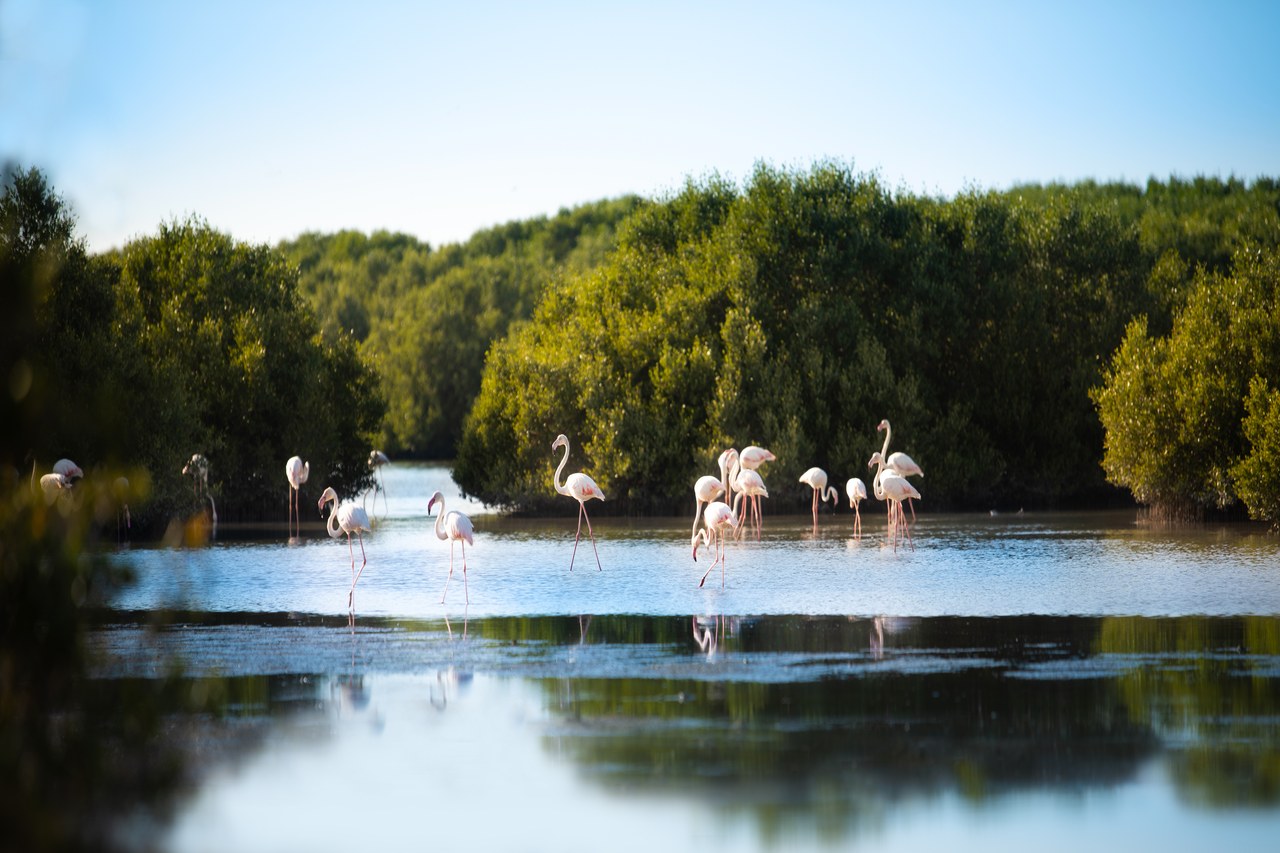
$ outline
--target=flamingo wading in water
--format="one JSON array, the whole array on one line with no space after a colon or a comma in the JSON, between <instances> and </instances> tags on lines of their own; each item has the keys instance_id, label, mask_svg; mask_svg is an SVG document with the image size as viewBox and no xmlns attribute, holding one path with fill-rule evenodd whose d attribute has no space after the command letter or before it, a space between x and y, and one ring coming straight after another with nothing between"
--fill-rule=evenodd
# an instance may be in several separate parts
<instances>
[{"instance_id":1,"label":"flamingo wading in water","mask_svg":"<svg viewBox=\"0 0 1280 853\"><path fill-rule=\"evenodd\" d=\"M453 570L453 543L462 542L462 553L464 588L467 603L469 604L469 591L467 583L467 572L465 548L468 543L474 545L473 536L473 524L468 516L458 511L450 511L446 513L444 497L440 491L435 491L429 501L427 510L429 515L437 502L441 505L434 524L434 533L439 540L450 540L450 566L440 604L444 604L448 586Z\"/></svg>"},{"instance_id":2,"label":"flamingo wading in water","mask_svg":"<svg viewBox=\"0 0 1280 853\"><path fill-rule=\"evenodd\" d=\"M917 476L924 477L924 473L918 464L907 454L900 452L889 453L888 449L892 433L888 419L883 419L877 427L877 431L883 430L887 433L881 452L885 466L903 477ZM913 521L915 520L914 506L912 502L907 500L911 509Z\"/></svg>"},{"instance_id":3,"label":"flamingo wading in water","mask_svg":"<svg viewBox=\"0 0 1280 853\"><path fill-rule=\"evenodd\" d=\"M869 461L868 466L878 466L873 482L873 490L877 499L886 501L888 505L889 521L889 532L895 552L899 535L899 523L906 531L906 538L913 551L914 546L901 504L904 500L921 499L921 495L909 481L894 470L886 466L880 452L875 452Z\"/></svg>"},{"instance_id":4,"label":"flamingo wading in water","mask_svg":"<svg viewBox=\"0 0 1280 853\"><path fill-rule=\"evenodd\" d=\"M823 501L830 500L833 504L838 503L838 494L834 486L828 486L828 476L824 469L813 467L803 473L798 481L809 486L813 489L812 509L814 532L817 530L819 504Z\"/></svg>"},{"instance_id":5,"label":"flamingo wading in water","mask_svg":"<svg viewBox=\"0 0 1280 853\"><path fill-rule=\"evenodd\" d=\"M300 512L298 504L301 485L305 483L309 477L309 463L304 463L300 457L295 455L286 462L285 473L290 487L289 500L289 537L300 536ZM296 520L297 528L296 535L293 527Z\"/></svg>"},{"instance_id":6,"label":"flamingo wading in water","mask_svg":"<svg viewBox=\"0 0 1280 853\"><path fill-rule=\"evenodd\" d=\"M326 503L333 502L335 506L329 517L327 524L327 531L330 537L336 539L345 532L347 537L351 559L352 583L349 595L349 612L354 615L354 593L357 582L367 564L367 558L363 545L362 532L372 532L366 511L360 506L348 501L339 504L337 494L332 487L327 487L318 501L318 507L322 512ZM362 564L358 573L355 568L353 548L350 539L353 532L357 535L362 551Z\"/></svg>"},{"instance_id":7,"label":"flamingo wading in water","mask_svg":"<svg viewBox=\"0 0 1280 853\"><path fill-rule=\"evenodd\" d=\"M702 516L702 506L714 500L725 490L724 484L714 476L706 475L698 478L694 486L694 490L696 502L693 532L697 532L699 520Z\"/></svg>"},{"instance_id":8,"label":"flamingo wading in water","mask_svg":"<svg viewBox=\"0 0 1280 853\"><path fill-rule=\"evenodd\" d=\"M716 558L699 581L699 587L703 586L711 570L719 563L722 570L722 589L725 582L725 552L724 535L726 531L731 531L738 526L738 520L732 508L720 501L711 501L703 512L704 529L695 531L692 537L692 555L695 562L697 561L697 551L700 544L710 545L713 539L716 546Z\"/></svg>"},{"instance_id":9,"label":"flamingo wading in water","mask_svg":"<svg viewBox=\"0 0 1280 853\"><path fill-rule=\"evenodd\" d=\"M570 454L569 439L561 433L552 444L552 451L563 446L564 454L553 476L553 484L557 493L574 498L580 505L578 526L570 568L572 570L580 535L583 520L586 520L589 534L597 560L598 570L602 570L589 518L585 508L586 501L593 499L605 500L605 496L589 475L578 472L570 474L562 485L560 478Z\"/></svg>"},{"instance_id":10,"label":"flamingo wading in water","mask_svg":"<svg viewBox=\"0 0 1280 853\"><path fill-rule=\"evenodd\" d=\"M865 484L861 479L855 477L848 480L846 484L846 490L851 508L855 509L854 538L861 538L861 524L859 504L863 500L867 499L867 492Z\"/></svg>"},{"instance_id":11,"label":"flamingo wading in water","mask_svg":"<svg viewBox=\"0 0 1280 853\"><path fill-rule=\"evenodd\" d=\"M376 502L377 494L381 491L384 501L384 512L389 513L385 483L385 479L382 475L382 468L390 462L389 458L383 451L375 449L369 453L368 465L374 469L374 510L376 514Z\"/></svg>"}]
</instances>

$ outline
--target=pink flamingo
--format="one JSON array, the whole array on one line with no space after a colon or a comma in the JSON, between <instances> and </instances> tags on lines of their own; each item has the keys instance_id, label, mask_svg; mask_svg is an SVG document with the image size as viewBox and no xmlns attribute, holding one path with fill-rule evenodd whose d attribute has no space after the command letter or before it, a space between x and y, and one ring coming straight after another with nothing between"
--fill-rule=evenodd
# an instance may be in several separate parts
<instances>
[{"instance_id":1,"label":"pink flamingo","mask_svg":"<svg viewBox=\"0 0 1280 853\"><path fill-rule=\"evenodd\" d=\"M297 528L296 536L300 536L300 511L298 505L301 485L309 479L309 463L304 463L301 457L294 455L286 462L285 473L290 487L289 500L289 534L291 538L295 535L293 525L296 518Z\"/></svg>"},{"instance_id":2,"label":"pink flamingo","mask_svg":"<svg viewBox=\"0 0 1280 853\"><path fill-rule=\"evenodd\" d=\"M720 473L720 479L724 487L724 502L732 505L732 493L733 485L731 481L731 477L738 463L740 456L736 448L728 448L719 455L718 462Z\"/></svg>"},{"instance_id":3,"label":"pink flamingo","mask_svg":"<svg viewBox=\"0 0 1280 853\"><path fill-rule=\"evenodd\" d=\"M725 489L724 484L714 476L706 475L699 478L694 485L696 503L695 510L695 517L693 525L693 532L697 532L698 522L702 515L702 506L716 499Z\"/></svg>"},{"instance_id":4,"label":"pink flamingo","mask_svg":"<svg viewBox=\"0 0 1280 853\"><path fill-rule=\"evenodd\" d=\"M924 473L918 464L907 454L901 452L887 453L891 437L891 428L888 419L883 419L877 427L877 431L884 430L887 434L881 451L885 466L891 469L903 477L917 476L924 477ZM909 500L913 522L915 519L914 504Z\"/></svg>"},{"instance_id":5,"label":"pink flamingo","mask_svg":"<svg viewBox=\"0 0 1280 853\"><path fill-rule=\"evenodd\" d=\"M850 478L846 484L846 490L851 508L855 508L855 515L854 534L856 538L861 538L861 524L859 503L867 498L867 490L864 482L858 478Z\"/></svg>"},{"instance_id":6,"label":"pink flamingo","mask_svg":"<svg viewBox=\"0 0 1280 853\"><path fill-rule=\"evenodd\" d=\"M817 531L819 503L830 499L833 503L838 503L838 494L834 486L828 486L828 475L824 470L818 467L812 467L803 473L798 481L809 486L813 491L812 507L813 521L813 530Z\"/></svg>"},{"instance_id":7,"label":"pink flamingo","mask_svg":"<svg viewBox=\"0 0 1280 853\"><path fill-rule=\"evenodd\" d=\"M895 552L899 535L898 528L899 523L906 529L907 540L913 551L914 546L901 504L904 500L921 499L920 493L906 479L892 469L887 468L880 453L876 451L869 461L868 466L877 465L877 472L873 480L873 490L877 499L886 501L889 508L889 531Z\"/></svg>"},{"instance_id":8,"label":"pink flamingo","mask_svg":"<svg viewBox=\"0 0 1280 853\"><path fill-rule=\"evenodd\" d=\"M735 512L726 503L719 501L713 501L708 503L703 513L704 529L695 531L692 537L692 555L695 563L697 559L697 551L700 544L710 545L714 538L716 545L716 558L699 581L699 587L703 586L706 578L718 562L722 569L722 589L724 586L725 556L724 533L736 528L738 524Z\"/></svg>"},{"instance_id":9,"label":"pink flamingo","mask_svg":"<svg viewBox=\"0 0 1280 853\"><path fill-rule=\"evenodd\" d=\"M760 498L769 496L763 480L757 471L748 469L744 470L739 469L732 479L737 493L734 498L733 510L737 513L739 501L745 498L741 510L737 532L739 536L745 528L748 508L751 512L751 517L759 542L762 525L762 512Z\"/></svg>"},{"instance_id":10,"label":"pink flamingo","mask_svg":"<svg viewBox=\"0 0 1280 853\"><path fill-rule=\"evenodd\" d=\"M354 593L357 582L367 564L367 558L363 545L362 532L372 532L366 511L360 506L348 501L339 504L336 492L332 487L327 487L319 499L318 507L322 512L326 503L333 502L335 506L328 519L327 530L331 538L337 539L343 532L347 536L351 558L352 584L349 596L349 610L354 616ZM352 533L356 534L361 546L362 554L362 564L358 573L355 568L353 549L350 540Z\"/></svg>"},{"instance_id":11,"label":"pink flamingo","mask_svg":"<svg viewBox=\"0 0 1280 853\"><path fill-rule=\"evenodd\" d=\"M580 505L578 526L570 569L572 571L583 519L587 521L588 530L597 561L598 570L602 570L589 518L585 508L585 502L591 499L605 500L605 496L589 475L578 472L570 474L562 485L560 481L561 474L568 460L570 452L569 439L561 433L552 444L552 451L563 446L564 454L553 476L553 482L556 492L574 498Z\"/></svg>"},{"instance_id":12,"label":"pink flamingo","mask_svg":"<svg viewBox=\"0 0 1280 853\"><path fill-rule=\"evenodd\" d=\"M440 491L436 491L429 501L427 510L429 515L434 505L439 502L441 508L436 517L434 531L437 539L450 541L450 567L440 604L444 604L448 586L453 570L453 544L461 541L464 581L464 591L469 605L469 590L467 584L467 569L465 555L465 548L468 543L474 545L473 534L473 524L468 516L458 511L449 511L446 515L444 497Z\"/></svg>"}]
</instances>

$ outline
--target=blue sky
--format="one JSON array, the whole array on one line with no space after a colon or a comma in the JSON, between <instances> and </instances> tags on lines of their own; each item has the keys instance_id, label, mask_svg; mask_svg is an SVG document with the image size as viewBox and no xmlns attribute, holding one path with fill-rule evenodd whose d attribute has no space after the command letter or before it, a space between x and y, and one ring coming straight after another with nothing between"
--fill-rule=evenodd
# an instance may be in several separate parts
<instances>
[{"instance_id":1,"label":"blue sky","mask_svg":"<svg viewBox=\"0 0 1280 853\"><path fill-rule=\"evenodd\" d=\"M1171 176L1280 177L1280 2L958 2L450 2L174 2L166 0L0 0L0 158L42 168L77 215L79 232L96 252L157 231L159 224L194 213L240 240L272 243L309 231L390 229L436 244L464 240L480 228L626 193L660 197L712 173L743 182L757 162L803 170L822 160L838 160L906 192L948 196L968 188L1001 189L1020 182L1165 179Z\"/></svg>"}]
</instances>

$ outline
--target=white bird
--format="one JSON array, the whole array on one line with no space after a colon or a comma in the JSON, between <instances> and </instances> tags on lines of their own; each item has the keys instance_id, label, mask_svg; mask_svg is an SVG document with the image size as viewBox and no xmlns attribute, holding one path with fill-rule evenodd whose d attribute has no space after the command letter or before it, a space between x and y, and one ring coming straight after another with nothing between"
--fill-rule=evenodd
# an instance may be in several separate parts
<instances>
[{"instance_id":1,"label":"white bird","mask_svg":"<svg viewBox=\"0 0 1280 853\"><path fill-rule=\"evenodd\" d=\"M710 545L713 539L716 545L716 557L701 579L698 587L702 587L711 570L719 563L722 569L722 588L724 587L725 557L724 535L726 531L731 531L739 525L735 512L728 505L721 501L709 502L703 512L704 529L695 531L691 540L693 560L697 561L697 551L700 544Z\"/></svg>"},{"instance_id":2,"label":"white bird","mask_svg":"<svg viewBox=\"0 0 1280 853\"><path fill-rule=\"evenodd\" d=\"M371 532L368 516L363 508L349 501L339 504L337 495L333 487L327 487L318 501L318 507L322 512L326 503L333 502L335 506L329 517L327 524L327 532L334 540L344 533L347 537L351 559L352 583L349 599L349 610L354 615L354 591L359 578L367 564L367 558L363 545L362 532ZM358 573L355 568L353 548L350 539L353 533L357 535L362 551L362 564Z\"/></svg>"},{"instance_id":3,"label":"white bird","mask_svg":"<svg viewBox=\"0 0 1280 853\"><path fill-rule=\"evenodd\" d=\"M777 460L775 455L768 450L757 446L748 446L743 449L739 455L740 464L742 468L753 470L758 469L763 463Z\"/></svg>"},{"instance_id":4,"label":"white bird","mask_svg":"<svg viewBox=\"0 0 1280 853\"><path fill-rule=\"evenodd\" d=\"M855 477L848 480L846 484L846 490L851 508L855 508L855 517L854 534L856 538L861 538L861 524L859 503L867 498L867 490L864 482L860 479Z\"/></svg>"},{"instance_id":5,"label":"white bird","mask_svg":"<svg viewBox=\"0 0 1280 853\"><path fill-rule=\"evenodd\" d=\"M924 477L924 473L918 464L907 454L900 452L889 453L888 449L892 433L888 419L882 419L876 431L885 430L886 436L881 452L885 466L893 470L903 477L917 476ZM913 520L915 520L914 505L908 500L912 513Z\"/></svg>"},{"instance_id":6,"label":"white bird","mask_svg":"<svg viewBox=\"0 0 1280 853\"><path fill-rule=\"evenodd\" d=\"M738 469L736 475L731 478L737 493L734 498L733 510L738 514L738 503L745 497L738 523L737 536L746 528L748 508L751 512L751 520L754 525L759 541L762 525L762 512L760 498L769 496L763 480L757 471Z\"/></svg>"},{"instance_id":7,"label":"white bird","mask_svg":"<svg viewBox=\"0 0 1280 853\"><path fill-rule=\"evenodd\" d=\"M52 505L61 495L62 491L72 488L65 474L55 472L41 476L39 482L44 498L46 506Z\"/></svg>"},{"instance_id":8,"label":"white bird","mask_svg":"<svg viewBox=\"0 0 1280 853\"><path fill-rule=\"evenodd\" d=\"M74 480L84 478L83 470L71 460L64 458L54 463L52 471L63 476L68 486L74 485Z\"/></svg>"},{"instance_id":9,"label":"white bird","mask_svg":"<svg viewBox=\"0 0 1280 853\"><path fill-rule=\"evenodd\" d=\"M298 501L300 494L300 487L309 479L309 463L304 463L300 457L295 455L286 462L285 473L290 486L289 501L289 536L293 538L295 534L292 526L297 518L297 531L296 535L300 536L300 511L298 507Z\"/></svg>"},{"instance_id":10,"label":"white bird","mask_svg":"<svg viewBox=\"0 0 1280 853\"><path fill-rule=\"evenodd\" d=\"M740 456L736 448L728 448L719 455L718 462L720 473L720 478L725 490L723 501L727 504L732 504L732 493L733 485L731 481L731 476L737 466Z\"/></svg>"},{"instance_id":11,"label":"white bird","mask_svg":"<svg viewBox=\"0 0 1280 853\"><path fill-rule=\"evenodd\" d=\"M557 493L574 498L580 505L579 519L573 554L570 567L571 572L576 554L583 519L586 518L589 534L600 571L601 567L590 521L585 508L586 501L593 499L605 500L605 496L589 475L581 473L571 473L562 485L560 481L561 474L568 460L570 452L569 439L561 433L552 444L552 451L563 446L564 454L553 476L553 484Z\"/></svg>"},{"instance_id":12,"label":"white bird","mask_svg":"<svg viewBox=\"0 0 1280 853\"><path fill-rule=\"evenodd\" d=\"M904 500L921 499L921 495L912 484L894 470L887 468L880 453L876 451L869 461L868 466L878 466L873 482L873 490L877 499L887 501L889 509L889 531L895 552L898 539L898 524L906 529L907 540L913 551L914 546L901 504Z\"/></svg>"},{"instance_id":13,"label":"white bird","mask_svg":"<svg viewBox=\"0 0 1280 853\"><path fill-rule=\"evenodd\" d=\"M714 476L706 475L701 477L695 482L694 489L696 503L693 527L693 532L697 531L699 521L702 515L702 506L714 500L725 491L724 484Z\"/></svg>"},{"instance_id":14,"label":"white bird","mask_svg":"<svg viewBox=\"0 0 1280 853\"><path fill-rule=\"evenodd\" d=\"M183 476L193 476L193 492L198 498L203 491L207 490L207 483L209 467L208 460L201 454L195 453L182 469Z\"/></svg>"},{"instance_id":15,"label":"white bird","mask_svg":"<svg viewBox=\"0 0 1280 853\"><path fill-rule=\"evenodd\" d=\"M434 524L434 531L437 539L450 541L450 567L440 604L444 604L448 586L453 570L453 544L461 541L464 581L464 591L469 605L469 590L467 584L467 568L465 554L465 548L468 543L474 545L473 534L473 524L467 515L457 511L445 512L444 496L436 490L429 501L427 510L429 515L437 502L441 505Z\"/></svg>"},{"instance_id":16,"label":"white bird","mask_svg":"<svg viewBox=\"0 0 1280 853\"><path fill-rule=\"evenodd\" d=\"M824 470L818 467L812 467L804 472L799 478L799 482L810 486L813 491L812 508L814 531L817 529L819 502L830 500L833 504L838 502L838 494L834 486L828 486L828 475Z\"/></svg>"},{"instance_id":17,"label":"white bird","mask_svg":"<svg viewBox=\"0 0 1280 853\"><path fill-rule=\"evenodd\" d=\"M375 449L369 453L368 465L374 469L374 509L376 513L376 499L378 492L382 493L384 500L384 512L389 512L387 501L387 495L385 487L385 479L381 474L382 467L390 463L390 459L383 451Z\"/></svg>"}]
</instances>

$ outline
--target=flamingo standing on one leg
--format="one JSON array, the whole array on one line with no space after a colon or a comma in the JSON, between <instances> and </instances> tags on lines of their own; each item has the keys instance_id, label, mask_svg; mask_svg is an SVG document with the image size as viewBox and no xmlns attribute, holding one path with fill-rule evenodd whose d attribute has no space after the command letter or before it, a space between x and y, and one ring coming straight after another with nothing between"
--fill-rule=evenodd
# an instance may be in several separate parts
<instances>
[{"instance_id":1,"label":"flamingo standing on one leg","mask_svg":"<svg viewBox=\"0 0 1280 853\"><path fill-rule=\"evenodd\" d=\"M917 476L924 477L924 473L918 464L907 454L901 452L887 453L892 433L890 425L887 419L883 419L877 427L877 431L883 430L887 433L881 452L885 465L903 477ZM911 500L908 501L912 514L913 522L915 519L914 506Z\"/></svg>"},{"instance_id":2,"label":"flamingo standing on one leg","mask_svg":"<svg viewBox=\"0 0 1280 853\"><path fill-rule=\"evenodd\" d=\"M699 544L711 545L713 538L716 544L716 558L699 581L699 587L702 587L711 570L719 563L722 569L722 589L725 582L725 554L724 533L738 527L737 513L722 501L711 501L703 512L704 529L695 531L692 537L692 556L696 563Z\"/></svg>"},{"instance_id":3,"label":"flamingo standing on one leg","mask_svg":"<svg viewBox=\"0 0 1280 853\"><path fill-rule=\"evenodd\" d=\"M287 461L285 471L290 488L289 497L289 535L291 539L295 535L293 526L295 517L297 521L297 536L300 536L300 511L298 505L298 501L300 494L300 487L309 479L309 463L304 463L300 457L295 455Z\"/></svg>"},{"instance_id":4,"label":"flamingo standing on one leg","mask_svg":"<svg viewBox=\"0 0 1280 853\"><path fill-rule=\"evenodd\" d=\"M378 492L382 493L384 501L384 512L389 513L385 484L385 478L381 476L381 469L390 462L389 458L383 451L375 449L370 452L368 463L374 470L374 510L376 514L376 500Z\"/></svg>"},{"instance_id":5,"label":"flamingo standing on one leg","mask_svg":"<svg viewBox=\"0 0 1280 853\"><path fill-rule=\"evenodd\" d=\"M820 501L831 500L834 504L838 502L838 494L834 486L828 486L828 475L824 470L818 467L811 467L800 476L799 481L811 487L813 491L812 507L813 523L814 532L817 532L818 512Z\"/></svg>"},{"instance_id":6,"label":"flamingo standing on one leg","mask_svg":"<svg viewBox=\"0 0 1280 853\"><path fill-rule=\"evenodd\" d=\"M450 566L440 604L444 604L448 586L453 570L453 544L461 541L464 581L464 591L469 605L469 591L467 583L467 568L465 556L465 548L468 543L474 545L473 536L473 524L467 515L457 511L446 512L444 498L440 491L435 491L429 501L427 510L429 515L437 501L441 508L435 519L434 532L439 540L450 540Z\"/></svg>"},{"instance_id":7,"label":"flamingo standing on one leg","mask_svg":"<svg viewBox=\"0 0 1280 853\"><path fill-rule=\"evenodd\" d=\"M854 538L861 538L861 524L859 503L867 498L867 492L865 484L861 479L855 477L848 480L846 484L846 490L851 508L855 509Z\"/></svg>"},{"instance_id":8,"label":"flamingo standing on one leg","mask_svg":"<svg viewBox=\"0 0 1280 853\"><path fill-rule=\"evenodd\" d=\"M578 526L570 569L572 569L580 536L582 521L586 519L589 534L597 560L598 570L602 570L589 518L585 508L585 502L593 498L603 501L606 497L593 480L587 475L579 472L570 474L562 485L560 481L561 474L568 460L570 452L569 439L561 433L552 444L552 451L563 446L564 454L553 476L553 484L557 493L574 498L580 505Z\"/></svg>"},{"instance_id":9,"label":"flamingo standing on one leg","mask_svg":"<svg viewBox=\"0 0 1280 853\"><path fill-rule=\"evenodd\" d=\"M322 512L326 503L333 502L335 506L328 519L327 530L331 538L337 539L344 532L347 537L351 559L352 584L349 596L349 611L354 618L354 593L357 582L367 564L367 558L363 545L362 532L372 532L366 510L350 501L339 503L336 492L332 487L327 487L318 501L318 507ZM358 573L355 568L353 548L350 541L352 533L356 534L362 550L362 564Z\"/></svg>"},{"instance_id":10,"label":"flamingo standing on one leg","mask_svg":"<svg viewBox=\"0 0 1280 853\"><path fill-rule=\"evenodd\" d=\"M725 489L724 484L714 476L708 475L699 478L694 485L695 498L696 502L693 526L693 532L697 531L699 521L702 515L702 506L716 499Z\"/></svg>"}]
</instances>

